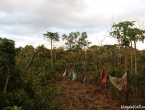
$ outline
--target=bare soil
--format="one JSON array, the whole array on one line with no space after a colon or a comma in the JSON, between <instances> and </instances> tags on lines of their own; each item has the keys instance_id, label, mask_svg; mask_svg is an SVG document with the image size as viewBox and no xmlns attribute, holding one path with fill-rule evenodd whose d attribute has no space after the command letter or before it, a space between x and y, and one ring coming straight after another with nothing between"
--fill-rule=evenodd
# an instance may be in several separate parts
<instances>
[{"instance_id":1,"label":"bare soil","mask_svg":"<svg viewBox=\"0 0 145 110\"><path fill-rule=\"evenodd\" d=\"M120 110L121 108L122 107L118 106L116 101L108 98L104 91L105 90L102 90L100 86L93 82L92 83L90 82L81 83L80 81L72 81L70 78L66 77L62 77L62 79L58 81L56 81L55 86L55 87L57 91L57 96L54 100L61 105L61 109L64 110Z\"/></svg>"}]
</instances>

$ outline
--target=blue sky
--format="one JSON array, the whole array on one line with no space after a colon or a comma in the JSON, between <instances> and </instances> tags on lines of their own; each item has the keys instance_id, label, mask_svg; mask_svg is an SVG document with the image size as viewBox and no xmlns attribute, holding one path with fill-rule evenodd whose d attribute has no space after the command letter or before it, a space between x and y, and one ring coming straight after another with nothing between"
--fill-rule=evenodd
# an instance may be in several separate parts
<instances>
[{"instance_id":1,"label":"blue sky","mask_svg":"<svg viewBox=\"0 0 145 110\"><path fill-rule=\"evenodd\" d=\"M102 41L102 45L107 44L116 44L117 40L109 37L109 32L113 23L115 22L117 23L121 21L136 21L136 27L143 29L145 29L145 0L0 0L0 37L11 39L15 41L16 47L22 46L23 47L27 45L32 45L35 47L39 45L44 44L48 48L50 48L50 42L43 38L43 34L47 32L47 31L58 32L60 36L60 42L54 43L54 45L58 47L64 45L64 43L61 39L62 34L68 34L71 32L77 32L75 31L83 32L87 32L88 36L88 40L92 42L92 45L101 45ZM144 43L137 43L137 49L145 49Z\"/></svg>"}]
</instances>

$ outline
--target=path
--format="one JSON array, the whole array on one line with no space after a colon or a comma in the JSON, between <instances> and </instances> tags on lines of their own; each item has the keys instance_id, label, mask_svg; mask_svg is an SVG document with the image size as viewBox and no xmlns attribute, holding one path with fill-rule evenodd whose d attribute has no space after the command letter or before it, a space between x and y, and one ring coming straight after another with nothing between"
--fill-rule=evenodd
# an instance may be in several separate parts
<instances>
[{"instance_id":1,"label":"path","mask_svg":"<svg viewBox=\"0 0 145 110\"><path fill-rule=\"evenodd\" d=\"M56 82L55 85L55 86L57 90L57 96L55 100L58 102L61 102L63 110L120 110L120 107L116 107L115 102L112 102L114 101L108 99L104 93L103 90L100 89L100 87L96 87L98 86L94 83L82 83L78 81L74 82L70 79L66 77L63 77L62 80Z\"/></svg>"}]
</instances>

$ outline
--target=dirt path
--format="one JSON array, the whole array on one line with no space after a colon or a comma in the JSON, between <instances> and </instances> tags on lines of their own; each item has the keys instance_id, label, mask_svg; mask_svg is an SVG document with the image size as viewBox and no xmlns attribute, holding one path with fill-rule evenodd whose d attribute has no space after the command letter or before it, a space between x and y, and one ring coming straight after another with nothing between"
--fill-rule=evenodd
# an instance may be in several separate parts
<instances>
[{"instance_id":1,"label":"dirt path","mask_svg":"<svg viewBox=\"0 0 145 110\"><path fill-rule=\"evenodd\" d=\"M57 94L56 101L61 103L61 106L63 110L120 110L120 107L116 107L115 103L107 98L103 91L103 90L100 89L100 87L96 87L98 86L94 83L82 83L78 81L74 81L74 83L71 79L67 78L63 78L61 81L57 81L55 84L55 86L57 90Z\"/></svg>"}]
</instances>

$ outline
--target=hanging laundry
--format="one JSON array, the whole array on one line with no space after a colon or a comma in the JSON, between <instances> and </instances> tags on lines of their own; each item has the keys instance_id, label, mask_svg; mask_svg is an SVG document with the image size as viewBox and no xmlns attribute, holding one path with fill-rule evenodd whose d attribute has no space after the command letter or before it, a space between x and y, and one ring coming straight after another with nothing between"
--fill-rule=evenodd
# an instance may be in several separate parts
<instances>
[{"instance_id":1,"label":"hanging laundry","mask_svg":"<svg viewBox=\"0 0 145 110\"><path fill-rule=\"evenodd\" d=\"M72 81L75 81L76 79L76 72L75 74L73 70L72 75Z\"/></svg>"},{"instance_id":2,"label":"hanging laundry","mask_svg":"<svg viewBox=\"0 0 145 110\"><path fill-rule=\"evenodd\" d=\"M85 79L85 75L84 74L83 82L84 84L86 77Z\"/></svg>"},{"instance_id":3,"label":"hanging laundry","mask_svg":"<svg viewBox=\"0 0 145 110\"><path fill-rule=\"evenodd\" d=\"M102 81L102 84L105 84L107 81L107 75L106 73Z\"/></svg>"},{"instance_id":4,"label":"hanging laundry","mask_svg":"<svg viewBox=\"0 0 145 110\"><path fill-rule=\"evenodd\" d=\"M68 77L71 77L72 74L71 70L68 75Z\"/></svg>"},{"instance_id":5,"label":"hanging laundry","mask_svg":"<svg viewBox=\"0 0 145 110\"><path fill-rule=\"evenodd\" d=\"M83 73L80 78L81 83L85 82L85 75Z\"/></svg>"},{"instance_id":6,"label":"hanging laundry","mask_svg":"<svg viewBox=\"0 0 145 110\"><path fill-rule=\"evenodd\" d=\"M111 82L117 89L121 91L123 89L124 89L126 93L127 88L126 86L127 78L127 73L125 73L122 77L122 78L113 77L109 75L109 78Z\"/></svg>"},{"instance_id":7,"label":"hanging laundry","mask_svg":"<svg viewBox=\"0 0 145 110\"><path fill-rule=\"evenodd\" d=\"M64 71L63 76L66 76L66 69L65 72Z\"/></svg>"},{"instance_id":8,"label":"hanging laundry","mask_svg":"<svg viewBox=\"0 0 145 110\"><path fill-rule=\"evenodd\" d=\"M104 65L102 68L101 79L102 81L106 73L106 69Z\"/></svg>"},{"instance_id":9,"label":"hanging laundry","mask_svg":"<svg viewBox=\"0 0 145 110\"><path fill-rule=\"evenodd\" d=\"M106 69L105 66L102 66L102 68L101 79L101 83L104 84L106 83L107 79Z\"/></svg>"}]
</instances>

